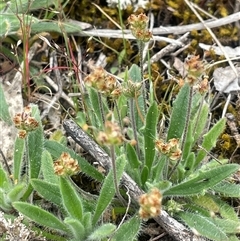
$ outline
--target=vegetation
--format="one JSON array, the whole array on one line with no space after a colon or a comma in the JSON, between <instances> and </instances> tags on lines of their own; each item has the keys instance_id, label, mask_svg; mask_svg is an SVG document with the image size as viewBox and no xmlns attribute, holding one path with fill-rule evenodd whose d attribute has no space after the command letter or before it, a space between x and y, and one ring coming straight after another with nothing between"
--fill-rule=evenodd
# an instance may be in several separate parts
<instances>
[{"instance_id":1,"label":"vegetation","mask_svg":"<svg viewBox=\"0 0 240 241\"><path fill-rule=\"evenodd\" d=\"M204 237L215 241L238 240L240 222L234 202L240 197L238 178L239 164L232 162L222 153L225 148L220 149L220 155L216 156L214 152L219 145L219 140L226 131L227 118L216 113L213 118L211 106L213 101L209 79L209 63L198 55L191 53L181 62L178 75L171 71L168 89L164 89L164 83L159 84L160 65L150 64L149 56L147 72L145 66L144 45L153 39L153 34L148 28L149 18L143 13L129 14L126 24L137 41L137 55L130 65L126 55L133 50L130 40L122 39L125 47L123 52L113 51L121 68L108 70L103 67L88 63L89 73L81 79L71 43L68 36L79 31L79 27L65 18L63 8L69 9L69 5L59 1L21 1L16 0L9 3L0 3L0 11L5 20L0 23L0 35L3 39L2 51L6 57L15 61L22 61L23 90L26 100L30 101L35 92L45 93L49 88L44 80L48 71L53 71L58 85L55 96L48 105L52 107L60 98L65 88L70 92L80 93L80 101L75 97L70 104L74 111L67 110L62 107L64 118L71 118L86 133L93 143L97 144L106 159L112 160L108 170L90 150L74 151L60 126L49 135L46 134L46 115L37 104L29 104L20 112L11 117L3 89L0 84L0 119L10 126L14 125L18 130L18 135L15 141L12 165L6 162L0 166L0 227L3 232L1 240L25 240L26 236L30 240L133 240L144 240L143 233L144 225L148 225L148 220L155 220L165 211L188 228L195 237ZM60 76L61 67L54 64L39 74L36 67L30 66L29 52L40 37L51 49L57 48L48 39L48 33L62 35L65 51L64 68L75 73L69 77L69 86L64 87ZM129 187L121 182L127 173L142 193L136 198L129 194ZM22 52L16 57L9 48L10 42L22 47ZM165 1L167 5L174 9L183 1ZM103 46L112 49L107 43L96 38L94 40ZM220 14L224 14L222 1L219 6ZM119 15L123 15L128 10L121 10ZM154 7L157 1L152 1L150 7ZM175 17L180 15L179 11L174 11ZM181 21L187 21L185 14ZM164 97L157 91L164 91ZM80 183L88 182L87 187ZM79 145L85 140L78 140ZM39 10L43 12L36 17ZM193 49L192 44L187 51ZM78 133L71 137L76 138ZM13 224L13 229L8 228Z\"/></svg>"}]
</instances>

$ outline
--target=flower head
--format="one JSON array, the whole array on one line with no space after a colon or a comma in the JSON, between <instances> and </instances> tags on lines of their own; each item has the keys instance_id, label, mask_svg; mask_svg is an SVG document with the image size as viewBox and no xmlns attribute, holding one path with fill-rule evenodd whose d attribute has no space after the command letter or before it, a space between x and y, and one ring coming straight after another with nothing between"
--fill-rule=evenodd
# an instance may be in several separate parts
<instances>
[{"instance_id":1,"label":"flower head","mask_svg":"<svg viewBox=\"0 0 240 241\"><path fill-rule=\"evenodd\" d=\"M178 160L181 156L182 152L180 148L179 147L179 140L175 138L172 138L171 140L170 138L168 142L165 142L161 139L155 141L155 146L158 151L167 156L172 160L174 161Z\"/></svg>"},{"instance_id":2,"label":"flower head","mask_svg":"<svg viewBox=\"0 0 240 241\"><path fill-rule=\"evenodd\" d=\"M158 188L152 188L149 193L146 193L140 196L139 201L140 207L139 214L141 218L146 220L147 219L155 217L159 215L160 215L161 211L162 203L162 195Z\"/></svg>"},{"instance_id":3,"label":"flower head","mask_svg":"<svg viewBox=\"0 0 240 241\"><path fill-rule=\"evenodd\" d=\"M77 160L74 160L69 154L64 152L64 153L61 154L60 158L56 161L54 163L54 170L55 174L59 175L60 176L69 176L77 174L80 170L79 164L78 164Z\"/></svg>"},{"instance_id":4,"label":"flower head","mask_svg":"<svg viewBox=\"0 0 240 241\"><path fill-rule=\"evenodd\" d=\"M147 28L149 18L144 14L142 13L138 15L132 14L128 17L128 23L130 24L130 28L133 35L134 36L139 40L143 42L147 42L152 38L152 34Z\"/></svg>"},{"instance_id":5,"label":"flower head","mask_svg":"<svg viewBox=\"0 0 240 241\"><path fill-rule=\"evenodd\" d=\"M102 144L105 145L120 145L122 144L124 139L122 134L121 129L117 123L109 121L106 121L104 131L100 131L97 137L97 141Z\"/></svg>"},{"instance_id":6,"label":"flower head","mask_svg":"<svg viewBox=\"0 0 240 241\"><path fill-rule=\"evenodd\" d=\"M96 67L98 68L94 68L93 72L86 76L85 80L85 84L88 86L92 87L101 93L105 95L113 98L117 98L121 94L121 90L120 86L115 77L109 74L101 67Z\"/></svg>"},{"instance_id":7,"label":"flower head","mask_svg":"<svg viewBox=\"0 0 240 241\"><path fill-rule=\"evenodd\" d=\"M13 121L15 125L16 128L20 130L19 131L18 135L20 138L24 138L26 137L28 132L35 130L39 125L38 121L33 117L31 115L31 108L32 107L29 106L25 107L22 113L18 113L14 116Z\"/></svg>"}]
</instances>

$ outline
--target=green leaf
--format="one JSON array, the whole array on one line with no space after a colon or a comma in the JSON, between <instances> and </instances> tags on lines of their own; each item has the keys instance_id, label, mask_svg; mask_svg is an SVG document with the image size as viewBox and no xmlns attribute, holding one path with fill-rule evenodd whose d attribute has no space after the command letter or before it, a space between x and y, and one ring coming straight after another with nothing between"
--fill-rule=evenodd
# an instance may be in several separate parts
<instances>
[{"instance_id":1,"label":"green leaf","mask_svg":"<svg viewBox=\"0 0 240 241\"><path fill-rule=\"evenodd\" d=\"M162 155L158 161L157 159L157 163L152 169L153 175L153 179L156 183L157 182L161 180L164 180L165 178L165 176L167 172L166 171L166 167L168 162L167 161L167 157L164 155Z\"/></svg>"},{"instance_id":2,"label":"green leaf","mask_svg":"<svg viewBox=\"0 0 240 241\"><path fill-rule=\"evenodd\" d=\"M7 102L6 101L2 87L2 84L0 84L0 104L1 102L0 107L0 119L7 123L9 125L13 124L12 123L11 117L9 113L8 106ZM5 21L2 18L1 22ZM1 23L0 25L1 27Z\"/></svg>"},{"instance_id":3,"label":"green leaf","mask_svg":"<svg viewBox=\"0 0 240 241\"><path fill-rule=\"evenodd\" d=\"M2 21L0 21L0 37L4 37L8 35L12 35L17 33L17 32L20 28L20 20L25 23L27 24L25 25L32 23L38 23L39 21L38 19L33 17L29 15L20 16L14 13L1 13Z\"/></svg>"},{"instance_id":4,"label":"green leaf","mask_svg":"<svg viewBox=\"0 0 240 241\"><path fill-rule=\"evenodd\" d=\"M71 218L67 217L66 219L65 217L64 223L66 223L71 231L73 235L74 239L74 240L79 241L84 240L85 236L85 229L81 222L80 221L73 218ZM72 238L71 240L73 240Z\"/></svg>"},{"instance_id":5,"label":"green leaf","mask_svg":"<svg viewBox=\"0 0 240 241\"><path fill-rule=\"evenodd\" d=\"M226 219L222 219L214 217L215 218L209 218L209 220L210 220L218 226L224 233L231 234L235 234L240 233L240 223L239 221L235 221Z\"/></svg>"},{"instance_id":6,"label":"green leaf","mask_svg":"<svg viewBox=\"0 0 240 241\"><path fill-rule=\"evenodd\" d=\"M8 9L14 13L18 14L22 13L26 13L30 11L36 10L44 8L47 8L51 6L56 4L56 0L31 0L31 2L30 2L27 0L12 0L11 3L10 8Z\"/></svg>"},{"instance_id":7,"label":"green leaf","mask_svg":"<svg viewBox=\"0 0 240 241\"><path fill-rule=\"evenodd\" d=\"M238 184L226 182L222 182L216 185L212 188L215 192L218 192L224 195L225 196L230 197L234 197L239 198L240 196L240 185Z\"/></svg>"},{"instance_id":8,"label":"green leaf","mask_svg":"<svg viewBox=\"0 0 240 241\"><path fill-rule=\"evenodd\" d=\"M203 236L215 241L223 241L228 240L228 239L227 235L223 232L221 228L211 220L196 213L185 212L181 212L177 214L191 229Z\"/></svg>"},{"instance_id":9,"label":"green leaf","mask_svg":"<svg viewBox=\"0 0 240 241\"><path fill-rule=\"evenodd\" d=\"M88 240L95 241L99 241L103 240L113 233L116 228L116 225L109 223L105 224L104 224L98 228L89 236Z\"/></svg>"},{"instance_id":10,"label":"green leaf","mask_svg":"<svg viewBox=\"0 0 240 241\"><path fill-rule=\"evenodd\" d=\"M215 147L217 139L222 132L224 131L226 122L226 118L222 118L215 124L214 125L207 134L206 133L203 137L202 147L205 149L200 150L197 155L196 160L195 167L197 167L207 154L206 150L207 151L209 151L214 147Z\"/></svg>"},{"instance_id":11,"label":"green leaf","mask_svg":"<svg viewBox=\"0 0 240 241\"><path fill-rule=\"evenodd\" d=\"M193 144L197 141L198 141L201 136L202 132L203 134L204 129L206 126L208 116L209 112L209 105L205 102L204 102L202 107L200 111L201 111L199 115L195 115L194 122L194 128L195 132L193 134L194 140Z\"/></svg>"},{"instance_id":12,"label":"green leaf","mask_svg":"<svg viewBox=\"0 0 240 241\"><path fill-rule=\"evenodd\" d=\"M206 195L196 196L192 197L191 202L191 203L193 202L196 206L196 204L202 207L206 210L208 210L209 213L219 213L220 207L221 206L217 204L219 203L216 203L212 196L213 195L204 194Z\"/></svg>"},{"instance_id":13,"label":"green leaf","mask_svg":"<svg viewBox=\"0 0 240 241\"><path fill-rule=\"evenodd\" d=\"M220 208L219 213L222 218L234 221L239 221L239 219L238 215L235 210L235 208L219 198L217 198L214 194L213 197L214 201L218 204Z\"/></svg>"},{"instance_id":14,"label":"green leaf","mask_svg":"<svg viewBox=\"0 0 240 241\"><path fill-rule=\"evenodd\" d=\"M45 199L59 206L63 205L62 204L62 201L60 193L59 185L52 183L50 183L46 181L38 179L32 179L31 182L31 184L36 191Z\"/></svg>"},{"instance_id":15,"label":"green leaf","mask_svg":"<svg viewBox=\"0 0 240 241\"><path fill-rule=\"evenodd\" d=\"M143 130L144 141L145 161L145 165L149 168L147 169L151 170L152 164L155 158L155 149L156 131L157 125L159 114L158 115L158 110L156 102L153 102L153 103L148 110L148 112L146 118L145 126Z\"/></svg>"},{"instance_id":16,"label":"green leaf","mask_svg":"<svg viewBox=\"0 0 240 241\"><path fill-rule=\"evenodd\" d=\"M14 202L12 206L25 216L32 220L33 221L39 224L52 229L61 231L69 234L69 231L66 225L57 218L52 214L44 210L39 207L28 203L22 202Z\"/></svg>"},{"instance_id":17,"label":"green leaf","mask_svg":"<svg viewBox=\"0 0 240 241\"><path fill-rule=\"evenodd\" d=\"M128 143L127 143L126 147L127 157L128 162L130 165L132 169L136 169L140 167L139 166L141 165L141 163L138 159L136 152L136 151L133 146Z\"/></svg>"},{"instance_id":18,"label":"green leaf","mask_svg":"<svg viewBox=\"0 0 240 241\"><path fill-rule=\"evenodd\" d=\"M97 203L95 212L93 218L93 225L95 225L98 221L102 214L108 206L113 198L115 194L115 190L114 183L113 174L112 170L111 170L106 177L103 183ZM119 181L123 174L126 163L125 155L120 155L116 160L116 167L118 182L119 184Z\"/></svg>"},{"instance_id":19,"label":"green leaf","mask_svg":"<svg viewBox=\"0 0 240 241\"><path fill-rule=\"evenodd\" d=\"M23 165L22 165L25 149L25 140L21 138L17 137L15 141L14 151L14 155L13 172L13 176L14 180L20 181L21 179L21 174Z\"/></svg>"},{"instance_id":20,"label":"green leaf","mask_svg":"<svg viewBox=\"0 0 240 241\"><path fill-rule=\"evenodd\" d=\"M11 188L12 189L8 192L7 196L7 199L11 201L9 202L12 202L20 200L24 194L26 190L26 184L24 183L20 183L18 184L17 184Z\"/></svg>"},{"instance_id":21,"label":"green leaf","mask_svg":"<svg viewBox=\"0 0 240 241\"><path fill-rule=\"evenodd\" d=\"M133 64L129 70L128 73L128 77L134 82L141 82L141 71L139 66L135 64Z\"/></svg>"},{"instance_id":22,"label":"green leaf","mask_svg":"<svg viewBox=\"0 0 240 241\"><path fill-rule=\"evenodd\" d=\"M52 158L50 154L47 150L44 150L42 154L41 163L41 170L45 181L54 184L58 184L58 177L55 173L54 171L53 162Z\"/></svg>"},{"instance_id":23,"label":"green leaf","mask_svg":"<svg viewBox=\"0 0 240 241\"><path fill-rule=\"evenodd\" d=\"M176 138L180 139L182 135L185 125L187 113L189 98L190 88L188 84L185 84L181 89L177 96L177 97L173 104L173 108L170 121L170 124L167 136L167 140L174 138Z\"/></svg>"},{"instance_id":24,"label":"green leaf","mask_svg":"<svg viewBox=\"0 0 240 241\"><path fill-rule=\"evenodd\" d=\"M133 111L135 118L136 126L138 131L143 125L142 121L137 110L137 109L139 109L141 113L144 113L144 101L147 101L143 99L143 95L139 95L137 99L137 104L134 100L135 106L134 104L133 107ZM142 81L141 70L139 66L135 64L133 64L129 70L128 73L128 78L132 81L136 83L140 83ZM136 109L136 104L138 105L138 108L137 108ZM129 100L132 101L133 101L133 100ZM131 103L130 104L131 106Z\"/></svg>"},{"instance_id":25,"label":"green leaf","mask_svg":"<svg viewBox=\"0 0 240 241\"><path fill-rule=\"evenodd\" d=\"M37 106L36 105L32 105L31 107L32 115L38 122L39 126L36 130L29 133L27 137L27 147L29 162L29 177L32 178L37 178L39 174L41 166L41 160L43 148L44 138L43 133L43 126L42 128L40 113Z\"/></svg>"},{"instance_id":26,"label":"green leaf","mask_svg":"<svg viewBox=\"0 0 240 241\"><path fill-rule=\"evenodd\" d=\"M184 144L182 155L183 163L184 165L184 163L187 159L188 155L189 155L192 148L193 142L193 129L192 125L194 125L190 122L189 126L188 127L186 138L185 145Z\"/></svg>"},{"instance_id":27,"label":"green leaf","mask_svg":"<svg viewBox=\"0 0 240 241\"><path fill-rule=\"evenodd\" d=\"M64 152L66 152L70 154L72 158L78 160L78 162L80 166L82 172L89 176L98 181L102 181L104 176L99 172L83 158L78 155L72 150L71 150L65 146L55 141L45 141L45 148L50 152L53 157L58 158Z\"/></svg>"},{"instance_id":28,"label":"green leaf","mask_svg":"<svg viewBox=\"0 0 240 241\"><path fill-rule=\"evenodd\" d=\"M199 172L198 176L189 180L183 182L179 184L172 187L164 193L164 195L169 196L180 196L193 195L198 194L212 187L235 172L239 169L239 165L235 164L226 164L228 165L224 165L211 169L212 170L203 171Z\"/></svg>"},{"instance_id":29,"label":"green leaf","mask_svg":"<svg viewBox=\"0 0 240 241\"><path fill-rule=\"evenodd\" d=\"M8 212L10 212L12 209L12 205L10 201L11 200L8 200L6 193L6 191L4 189L0 188L0 207L3 211Z\"/></svg>"},{"instance_id":30,"label":"green leaf","mask_svg":"<svg viewBox=\"0 0 240 241\"><path fill-rule=\"evenodd\" d=\"M141 175L141 180L143 186L148 179L149 174L149 170L147 166L145 165L142 170Z\"/></svg>"},{"instance_id":31,"label":"green leaf","mask_svg":"<svg viewBox=\"0 0 240 241\"><path fill-rule=\"evenodd\" d=\"M100 129L102 129L103 125L102 120L102 111L105 118L105 116L108 112L109 114L109 109L107 106L106 102L106 98L105 98L93 88L88 88L89 98L88 104L87 108L88 107L87 111L90 117L92 117L89 119L93 122L91 123L95 128ZM102 102L102 106L100 103L100 100ZM101 109L102 108L104 109Z\"/></svg>"},{"instance_id":32,"label":"green leaf","mask_svg":"<svg viewBox=\"0 0 240 241\"><path fill-rule=\"evenodd\" d=\"M71 217L76 219L82 222L83 218L83 208L81 199L79 195L73 186L70 182L70 181L63 177L60 177L60 191L62 198L63 205L65 209L69 214Z\"/></svg>"},{"instance_id":33,"label":"green leaf","mask_svg":"<svg viewBox=\"0 0 240 241\"><path fill-rule=\"evenodd\" d=\"M82 222L85 229L86 236L88 236L91 232L92 234L92 213L90 212L85 212L84 214L83 221L84 222Z\"/></svg>"},{"instance_id":34,"label":"green leaf","mask_svg":"<svg viewBox=\"0 0 240 241\"><path fill-rule=\"evenodd\" d=\"M124 240L133 241L137 236L141 229L141 220L136 216L133 217L121 225L114 234L114 235L112 238L112 240L116 240L116 241L120 240ZM129 228L130 227L132 228Z\"/></svg>"},{"instance_id":35,"label":"green leaf","mask_svg":"<svg viewBox=\"0 0 240 241\"><path fill-rule=\"evenodd\" d=\"M9 178L8 179L8 175L7 173L2 166L0 162L0 189L4 189L6 190L10 188L11 186L11 182Z\"/></svg>"}]
</instances>

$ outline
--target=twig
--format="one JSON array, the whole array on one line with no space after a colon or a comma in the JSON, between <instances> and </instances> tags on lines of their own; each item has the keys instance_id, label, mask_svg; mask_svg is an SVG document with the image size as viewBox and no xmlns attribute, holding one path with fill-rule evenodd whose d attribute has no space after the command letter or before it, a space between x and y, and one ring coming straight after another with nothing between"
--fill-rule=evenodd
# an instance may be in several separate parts
<instances>
[{"instance_id":1,"label":"twig","mask_svg":"<svg viewBox=\"0 0 240 241\"><path fill-rule=\"evenodd\" d=\"M238 12L225 17L220 19L207 21L204 21L204 24L202 23L191 24L187 25L168 27L164 27L162 26L157 28L153 28L153 35L159 35L176 34L174 35L181 34L185 34L183 33L189 32L193 30L200 30L205 29L205 26L212 28L220 27L240 20L240 12ZM81 31L74 34L76 36L92 36L118 38L122 38L122 30L99 29L91 29L89 30ZM135 39L133 35L130 32L130 30L124 30L124 37L127 39ZM152 38L155 40L155 36ZM155 41L161 41L159 39ZM166 40L161 40L164 41Z\"/></svg>"},{"instance_id":2,"label":"twig","mask_svg":"<svg viewBox=\"0 0 240 241\"><path fill-rule=\"evenodd\" d=\"M66 120L62 123L68 135L70 135L76 143L77 143L95 159L105 170L109 170L111 167L111 160L107 153L103 149L97 145L95 141L88 136L73 120ZM168 234L173 237L178 241L204 241L205 239L194 234L188 229L183 225L171 217L166 211L162 210L161 215L154 219L161 227L163 227ZM136 202L138 202L139 196L145 193L140 189L136 183L129 175L124 172L121 180L121 184L127 187L129 191L130 197Z\"/></svg>"},{"instance_id":3,"label":"twig","mask_svg":"<svg viewBox=\"0 0 240 241\"><path fill-rule=\"evenodd\" d=\"M162 49L157 53L151 57L150 62L150 63L146 63L143 65L143 69L146 70L149 64L159 61L161 58L167 54L168 54L173 51L180 46L182 46L187 40L187 36L188 38L189 33L186 33L178 39L179 44L173 43L168 45Z\"/></svg>"},{"instance_id":4,"label":"twig","mask_svg":"<svg viewBox=\"0 0 240 241\"><path fill-rule=\"evenodd\" d=\"M226 58L229 64L236 76L238 79L238 74L236 69L233 63L230 59L228 54L225 49L212 31L203 20L201 16L200 16L196 10L188 0L185 0L186 3L193 12L203 24L213 39L217 44L222 52Z\"/></svg>"}]
</instances>

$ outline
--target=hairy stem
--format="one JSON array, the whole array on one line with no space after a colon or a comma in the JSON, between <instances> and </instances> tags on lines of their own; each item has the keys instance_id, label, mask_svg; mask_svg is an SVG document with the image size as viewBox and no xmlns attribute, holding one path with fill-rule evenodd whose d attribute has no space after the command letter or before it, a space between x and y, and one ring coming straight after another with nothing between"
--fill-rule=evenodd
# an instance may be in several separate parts
<instances>
[{"instance_id":1,"label":"hairy stem","mask_svg":"<svg viewBox=\"0 0 240 241\"><path fill-rule=\"evenodd\" d=\"M105 121L105 115L104 114L103 105L101 93L97 92L99 104L100 111L102 120L102 124L104 125Z\"/></svg>"},{"instance_id":2,"label":"hairy stem","mask_svg":"<svg viewBox=\"0 0 240 241\"><path fill-rule=\"evenodd\" d=\"M118 187L117 173L116 168L115 150L114 146L112 144L110 147L110 155L112 163L113 176L115 189L116 190L116 194L119 199L124 206L126 202L125 201L121 195Z\"/></svg>"},{"instance_id":3,"label":"hairy stem","mask_svg":"<svg viewBox=\"0 0 240 241\"><path fill-rule=\"evenodd\" d=\"M138 157L139 159L140 157L140 153L138 140L137 131L136 123L135 119L134 110L134 101L131 97L130 102L130 117L133 130L134 139L135 139L137 144L136 145L136 149Z\"/></svg>"},{"instance_id":4,"label":"hairy stem","mask_svg":"<svg viewBox=\"0 0 240 241\"><path fill-rule=\"evenodd\" d=\"M141 41L139 41L139 56L140 62L139 60L140 64L141 77L142 87L142 93L144 105L144 112L146 116L147 110L147 100L146 89L146 85L144 81L143 70L143 42Z\"/></svg>"}]
</instances>

